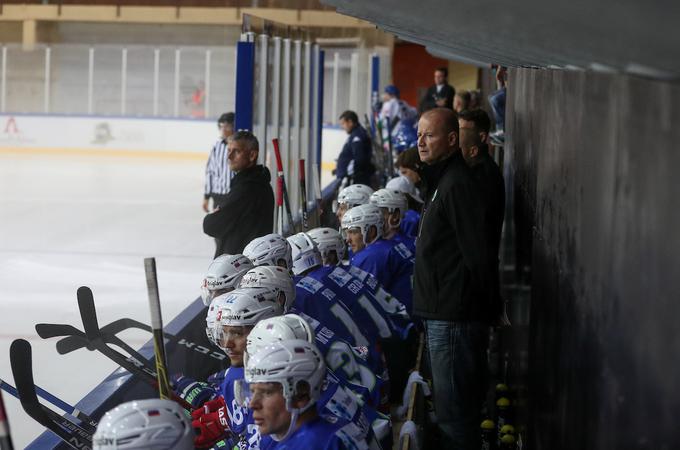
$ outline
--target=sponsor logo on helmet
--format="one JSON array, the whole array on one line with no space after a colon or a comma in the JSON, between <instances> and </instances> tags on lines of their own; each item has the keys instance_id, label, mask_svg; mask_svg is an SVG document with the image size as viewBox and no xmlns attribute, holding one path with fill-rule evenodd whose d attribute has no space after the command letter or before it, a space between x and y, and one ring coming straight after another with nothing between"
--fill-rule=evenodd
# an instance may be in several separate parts
<instances>
[{"instance_id":1,"label":"sponsor logo on helmet","mask_svg":"<svg viewBox=\"0 0 680 450\"><path fill-rule=\"evenodd\" d=\"M225 321L239 321L242 319L243 315L241 314L229 314L225 315L222 315L221 318Z\"/></svg>"},{"instance_id":2,"label":"sponsor logo on helmet","mask_svg":"<svg viewBox=\"0 0 680 450\"><path fill-rule=\"evenodd\" d=\"M265 375L267 375L268 371L268 369L259 368L255 367L255 368L248 369L248 371L251 377Z\"/></svg>"}]
</instances>

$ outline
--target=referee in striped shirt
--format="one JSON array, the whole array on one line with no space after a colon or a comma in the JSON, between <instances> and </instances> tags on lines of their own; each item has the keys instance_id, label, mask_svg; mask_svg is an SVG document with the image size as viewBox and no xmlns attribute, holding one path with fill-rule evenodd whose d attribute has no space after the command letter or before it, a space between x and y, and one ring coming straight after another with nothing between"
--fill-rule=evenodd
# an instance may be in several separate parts
<instances>
[{"instance_id":1,"label":"referee in striped shirt","mask_svg":"<svg viewBox=\"0 0 680 450\"><path fill-rule=\"evenodd\" d=\"M234 128L234 112L229 112L221 115L218 120L217 124L220 132L220 138L214 145L211 151L206 165L205 180L204 198L202 207L205 212L210 212L209 203L210 198L212 198L212 210L221 205L230 188L231 174L227 158L228 154L228 138L233 134Z\"/></svg>"}]
</instances>

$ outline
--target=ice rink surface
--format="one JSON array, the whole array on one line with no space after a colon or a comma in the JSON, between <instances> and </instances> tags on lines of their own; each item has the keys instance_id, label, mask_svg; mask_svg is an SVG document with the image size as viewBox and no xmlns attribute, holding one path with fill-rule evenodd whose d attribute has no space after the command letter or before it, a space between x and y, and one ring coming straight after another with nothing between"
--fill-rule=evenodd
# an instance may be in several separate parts
<instances>
[{"instance_id":1,"label":"ice rink surface","mask_svg":"<svg viewBox=\"0 0 680 450\"><path fill-rule=\"evenodd\" d=\"M150 323L143 263L145 257L156 256L163 319L167 323L198 295L200 282L214 252L213 240L202 233L202 199L204 158L182 159L174 157L101 156L63 153L25 153L0 151L0 378L14 384L9 361L9 346L15 338L26 338L33 346L35 383L73 405L115 369L115 365L100 354L83 349L64 356L57 354L54 340L40 340L34 329L35 323L67 323L82 329L76 301L76 289L83 284L93 289L101 326L123 316ZM24 413L18 401L3 392L15 447L22 448L45 430ZM136 348L148 340L149 335L140 332L123 332L122 337Z\"/></svg>"}]
</instances>

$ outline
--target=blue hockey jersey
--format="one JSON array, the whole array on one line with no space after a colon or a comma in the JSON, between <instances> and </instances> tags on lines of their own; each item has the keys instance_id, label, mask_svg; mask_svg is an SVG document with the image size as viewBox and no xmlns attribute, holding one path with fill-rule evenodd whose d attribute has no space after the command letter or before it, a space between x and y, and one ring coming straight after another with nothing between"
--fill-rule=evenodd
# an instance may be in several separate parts
<instances>
[{"instance_id":1,"label":"blue hockey jersey","mask_svg":"<svg viewBox=\"0 0 680 450\"><path fill-rule=\"evenodd\" d=\"M332 330L338 337L354 346L363 346L368 347L372 344L365 332L353 319L351 310L345 303L346 294L331 284L325 277L335 269L327 266L317 268L305 276L293 278L296 284L296 298L290 312L297 313L302 312L314 318Z\"/></svg>"},{"instance_id":2,"label":"blue hockey jersey","mask_svg":"<svg viewBox=\"0 0 680 450\"><path fill-rule=\"evenodd\" d=\"M322 418L318 418L314 420L306 423L292 433L286 440L279 442L274 440L269 436L263 436L260 445L262 450L339 450L361 450L368 449L368 445L365 440L361 438L361 433L354 424L339 420L330 420Z\"/></svg>"},{"instance_id":3,"label":"blue hockey jersey","mask_svg":"<svg viewBox=\"0 0 680 450\"><path fill-rule=\"evenodd\" d=\"M388 292L394 296L406 306L407 312L412 313L412 282L414 262L414 255L404 244L391 240L379 239L364 248L352 257L350 264L370 273L375 276Z\"/></svg>"},{"instance_id":4,"label":"blue hockey jersey","mask_svg":"<svg viewBox=\"0 0 680 450\"><path fill-rule=\"evenodd\" d=\"M401 222L400 226L400 230L404 235L412 237L416 237L418 233L418 229L420 221L421 215L417 211L413 210L407 210Z\"/></svg>"}]
</instances>

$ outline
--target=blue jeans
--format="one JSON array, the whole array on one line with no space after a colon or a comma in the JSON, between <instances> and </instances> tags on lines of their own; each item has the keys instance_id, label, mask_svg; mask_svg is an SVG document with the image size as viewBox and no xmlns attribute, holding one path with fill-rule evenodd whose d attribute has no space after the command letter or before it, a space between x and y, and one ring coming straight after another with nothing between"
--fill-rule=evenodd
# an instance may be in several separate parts
<instances>
[{"instance_id":1,"label":"blue jeans","mask_svg":"<svg viewBox=\"0 0 680 450\"><path fill-rule=\"evenodd\" d=\"M504 130L505 115L506 93L506 88L502 86L502 88L490 95L488 99L494 116L496 125L496 129L500 130Z\"/></svg>"},{"instance_id":2,"label":"blue jeans","mask_svg":"<svg viewBox=\"0 0 680 450\"><path fill-rule=\"evenodd\" d=\"M489 325L475 322L456 322L433 320L425 320L425 326L433 381L435 410L439 427L442 433L442 448L466 450L475 450L480 448L480 433L481 411L488 387L488 376L487 354L489 331Z\"/></svg>"}]
</instances>

